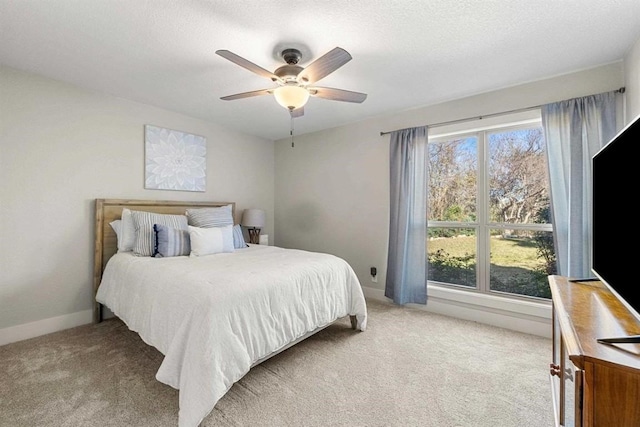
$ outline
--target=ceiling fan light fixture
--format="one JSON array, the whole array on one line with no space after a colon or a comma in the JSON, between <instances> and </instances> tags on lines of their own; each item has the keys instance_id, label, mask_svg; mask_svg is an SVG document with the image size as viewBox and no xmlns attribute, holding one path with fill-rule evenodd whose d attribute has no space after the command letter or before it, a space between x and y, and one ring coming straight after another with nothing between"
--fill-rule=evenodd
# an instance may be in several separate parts
<instances>
[{"instance_id":1,"label":"ceiling fan light fixture","mask_svg":"<svg viewBox=\"0 0 640 427\"><path fill-rule=\"evenodd\" d=\"M290 110L294 110L304 106L309 98L309 92L303 87L291 85L286 85L276 88L273 93L276 100L283 107Z\"/></svg>"}]
</instances>

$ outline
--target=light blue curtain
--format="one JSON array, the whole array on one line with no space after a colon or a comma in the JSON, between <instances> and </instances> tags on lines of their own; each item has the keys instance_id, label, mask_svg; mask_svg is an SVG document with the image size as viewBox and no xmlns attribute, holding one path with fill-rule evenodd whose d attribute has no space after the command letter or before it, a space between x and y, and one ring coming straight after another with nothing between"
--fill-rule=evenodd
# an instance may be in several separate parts
<instances>
[{"instance_id":1,"label":"light blue curtain","mask_svg":"<svg viewBox=\"0 0 640 427\"><path fill-rule=\"evenodd\" d=\"M616 91L549 104L542 107L542 122L546 140L550 186L552 219L554 226L557 271L559 275L580 278L592 277L590 257L592 244L590 236L591 223L592 181L591 160L593 155L616 134Z\"/></svg>"},{"instance_id":2,"label":"light blue curtain","mask_svg":"<svg viewBox=\"0 0 640 427\"><path fill-rule=\"evenodd\" d=\"M427 169L428 159L427 126L391 132L390 151L390 219L388 257L385 295L397 304L416 303L426 304L427 295L426 288L427 276L426 261Z\"/></svg>"}]
</instances>

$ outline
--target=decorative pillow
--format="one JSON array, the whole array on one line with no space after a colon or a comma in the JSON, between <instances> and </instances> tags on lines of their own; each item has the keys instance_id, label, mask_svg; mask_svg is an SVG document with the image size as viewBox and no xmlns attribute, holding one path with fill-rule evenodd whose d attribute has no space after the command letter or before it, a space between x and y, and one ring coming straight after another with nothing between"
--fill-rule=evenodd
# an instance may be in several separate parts
<instances>
[{"instance_id":1,"label":"decorative pillow","mask_svg":"<svg viewBox=\"0 0 640 427\"><path fill-rule=\"evenodd\" d=\"M190 226L202 228L221 227L235 224L234 223L232 209L232 205L230 204L225 206L212 208L190 208L185 211L188 218L188 222Z\"/></svg>"},{"instance_id":2,"label":"decorative pillow","mask_svg":"<svg viewBox=\"0 0 640 427\"><path fill-rule=\"evenodd\" d=\"M131 213L131 210L127 208L123 208L121 216L120 231L116 231L118 239L118 252L124 252L133 251L134 246L135 244L136 232Z\"/></svg>"},{"instance_id":3,"label":"decorative pillow","mask_svg":"<svg viewBox=\"0 0 640 427\"><path fill-rule=\"evenodd\" d=\"M188 230L178 229L160 224L154 224L154 229L156 237L156 243L153 257L169 257L189 255L191 251L189 231Z\"/></svg>"},{"instance_id":4,"label":"decorative pillow","mask_svg":"<svg viewBox=\"0 0 640 427\"><path fill-rule=\"evenodd\" d=\"M212 254L234 252L234 249L232 225L222 227L203 228L188 226L191 244L191 248L190 257L196 257Z\"/></svg>"},{"instance_id":5,"label":"decorative pillow","mask_svg":"<svg viewBox=\"0 0 640 427\"><path fill-rule=\"evenodd\" d=\"M136 256L154 256L155 242L156 238L153 226L156 224L165 225L177 229L188 230L188 223L185 215L179 215L161 214L142 211L131 211L131 215L133 220L136 236L133 251Z\"/></svg>"},{"instance_id":6,"label":"decorative pillow","mask_svg":"<svg viewBox=\"0 0 640 427\"><path fill-rule=\"evenodd\" d=\"M234 248L237 249L244 248L248 247L244 238L241 227L239 224L237 224L233 226L233 234Z\"/></svg>"}]
</instances>

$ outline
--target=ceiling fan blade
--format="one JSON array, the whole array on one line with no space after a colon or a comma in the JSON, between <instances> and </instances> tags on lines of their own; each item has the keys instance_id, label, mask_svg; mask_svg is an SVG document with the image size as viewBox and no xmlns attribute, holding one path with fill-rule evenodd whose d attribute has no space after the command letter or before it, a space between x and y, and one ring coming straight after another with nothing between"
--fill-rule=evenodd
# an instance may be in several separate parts
<instances>
[{"instance_id":1,"label":"ceiling fan blade","mask_svg":"<svg viewBox=\"0 0 640 427\"><path fill-rule=\"evenodd\" d=\"M357 103L361 103L367 98L367 94L363 93L350 91L339 89L324 87L314 87L312 88L308 88L309 93L313 96L331 100Z\"/></svg>"},{"instance_id":2,"label":"ceiling fan blade","mask_svg":"<svg viewBox=\"0 0 640 427\"><path fill-rule=\"evenodd\" d=\"M299 73L297 77L298 82L302 84L313 84L339 68L348 62L352 59L351 55L344 49L336 47L310 64Z\"/></svg>"},{"instance_id":3,"label":"ceiling fan blade","mask_svg":"<svg viewBox=\"0 0 640 427\"><path fill-rule=\"evenodd\" d=\"M233 100L251 97L256 96L271 94L273 90L271 89L261 89L263 90L258 90L241 93L236 94L222 97L219 99L226 100Z\"/></svg>"},{"instance_id":4,"label":"ceiling fan blade","mask_svg":"<svg viewBox=\"0 0 640 427\"><path fill-rule=\"evenodd\" d=\"M273 81L280 81L281 79L277 76L271 72L259 66L254 63L247 60L234 53L227 50L217 50L216 54L256 74L270 79Z\"/></svg>"},{"instance_id":5,"label":"ceiling fan blade","mask_svg":"<svg viewBox=\"0 0 640 427\"><path fill-rule=\"evenodd\" d=\"M300 107L296 109L291 111L291 117L294 118L302 117L304 114L304 107Z\"/></svg>"}]
</instances>

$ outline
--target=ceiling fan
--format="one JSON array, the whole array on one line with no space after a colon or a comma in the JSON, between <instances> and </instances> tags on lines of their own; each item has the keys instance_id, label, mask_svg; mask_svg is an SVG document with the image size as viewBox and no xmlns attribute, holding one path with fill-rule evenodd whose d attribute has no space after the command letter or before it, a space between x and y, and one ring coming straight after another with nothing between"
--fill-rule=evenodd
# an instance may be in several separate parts
<instances>
[{"instance_id":1,"label":"ceiling fan","mask_svg":"<svg viewBox=\"0 0 640 427\"><path fill-rule=\"evenodd\" d=\"M278 103L289 110L292 117L301 117L304 113L304 107L310 96L339 101L361 103L366 99L367 94L339 89L316 86L314 84L351 60L351 55L344 49L336 47L314 61L304 68L296 64L303 58L300 50L293 48L284 49L280 54L286 64L271 72L227 50L217 50L216 54L260 76L265 77L278 84L278 87L247 92L221 97L222 100L233 100L269 94L273 94Z\"/></svg>"}]
</instances>

